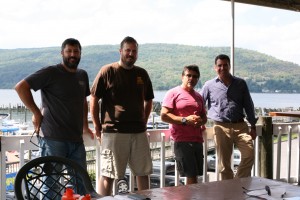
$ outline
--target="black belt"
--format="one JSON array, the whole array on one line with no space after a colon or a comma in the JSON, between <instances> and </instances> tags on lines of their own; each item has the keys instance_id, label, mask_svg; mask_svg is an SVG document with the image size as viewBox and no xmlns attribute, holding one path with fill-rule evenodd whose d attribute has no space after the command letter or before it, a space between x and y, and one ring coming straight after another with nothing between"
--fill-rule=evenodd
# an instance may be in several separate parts
<instances>
[{"instance_id":1,"label":"black belt","mask_svg":"<svg viewBox=\"0 0 300 200\"><path fill-rule=\"evenodd\" d=\"M229 121L224 121L220 123L239 123L244 122L244 121L243 117L242 119ZM216 122L218 122L217 120Z\"/></svg>"},{"instance_id":2,"label":"black belt","mask_svg":"<svg viewBox=\"0 0 300 200\"><path fill-rule=\"evenodd\" d=\"M226 123L239 123L244 122L244 121L243 117L242 119L236 120L225 122Z\"/></svg>"}]
</instances>

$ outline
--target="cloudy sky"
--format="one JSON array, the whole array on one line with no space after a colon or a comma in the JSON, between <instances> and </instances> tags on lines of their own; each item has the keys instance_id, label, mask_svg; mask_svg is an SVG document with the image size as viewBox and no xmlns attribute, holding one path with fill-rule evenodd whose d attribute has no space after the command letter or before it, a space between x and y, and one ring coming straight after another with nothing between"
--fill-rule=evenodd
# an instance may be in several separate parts
<instances>
[{"instance_id":1,"label":"cloudy sky","mask_svg":"<svg viewBox=\"0 0 300 200\"><path fill-rule=\"evenodd\" d=\"M219 0L7 0L1 2L0 13L0 49L29 48L60 46L63 40L69 37L73 37L79 39L82 45L117 44L127 35L135 37L140 44L151 43L164 43L183 44L199 46L231 46L231 3ZM235 3L235 46L258 51L283 60L300 64L300 13L297 12Z\"/></svg>"}]
</instances>

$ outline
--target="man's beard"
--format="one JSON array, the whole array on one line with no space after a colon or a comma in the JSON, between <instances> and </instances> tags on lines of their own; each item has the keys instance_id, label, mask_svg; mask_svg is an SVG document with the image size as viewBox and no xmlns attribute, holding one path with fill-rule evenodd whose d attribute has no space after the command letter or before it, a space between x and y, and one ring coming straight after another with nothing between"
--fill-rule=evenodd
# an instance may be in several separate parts
<instances>
[{"instance_id":1,"label":"man's beard","mask_svg":"<svg viewBox=\"0 0 300 200\"><path fill-rule=\"evenodd\" d=\"M69 58L63 57L63 61L66 66L70 69L77 69L78 65L80 62L80 58L70 57ZM77 61L73 62L69 62L70 59L74 59Z\"/></svg>"},{"instance_id":2,"label":"man's beard","mask_svg":"<svg viewBox=\"0 0 300 200\"><path fill-rule=\"evenodd\" d=\"M131 67L133 66L136 61L137 60L133 58L135 57L129 57L132 58L132 59L128 61L126 57L124 58L122 58L122 62L126 64L126 66Z\"/></svg>"}]
</instances>

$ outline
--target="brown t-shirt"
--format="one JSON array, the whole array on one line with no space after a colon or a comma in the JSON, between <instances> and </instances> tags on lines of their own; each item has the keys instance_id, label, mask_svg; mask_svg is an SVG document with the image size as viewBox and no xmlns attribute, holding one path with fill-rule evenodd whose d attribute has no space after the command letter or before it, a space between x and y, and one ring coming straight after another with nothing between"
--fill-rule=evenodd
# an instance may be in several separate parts
<instances>
[{"instance_id":1,"label":"brown t-shirt","mask_svg":"<svg viewBox=\"0 0 300 200\"><path fill-rule=\"evenodd\" d=\"M125 69L116 62L115 63L109 64L102 67L97 75L95 80L91 89L91 93L101 99L101 120L103 131L106 132L133 133L139 133L146 130L144 106L144 101L150 100L154 98L154 95L151 81L146 70L135 65L132 69Z\"/></svg>"}]
</instances>

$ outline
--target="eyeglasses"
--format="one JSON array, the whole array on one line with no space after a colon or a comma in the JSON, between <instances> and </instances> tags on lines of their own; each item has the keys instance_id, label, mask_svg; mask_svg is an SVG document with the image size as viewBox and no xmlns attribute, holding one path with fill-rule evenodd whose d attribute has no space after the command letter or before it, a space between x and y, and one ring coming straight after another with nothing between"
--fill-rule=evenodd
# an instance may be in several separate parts
<instances>
[{"instance_id":1,"label":"eyeglasses","mask_svg":"<svg viewBox=\"0 0 300 200\"><path fill-rule=\"evenodd\" d=\"M265 200L267 199L260 196L264 195L268 194L266 195L271 196L271 191L270 186L266 185L265 188L255 189L249 190L251 189L247 189L244 187L242 187L245 191L242 192L248 196L248 197L260 199L265 199ZM268 192L265 194L258 194L260 195L249 194L249 192L260 190L263 190L264 189ZM285 192L283 193L281 193L280 197L283 198L285 197L287 193Z\"/></svg>"},{"instance_id":2,"label":"eyeglasses","mask_svg":"<svg viewBox=\"0 0 300 200\"><path fill-rule=\"evenodd\" d=\"M185 75L186 77L191 78L191 77L195 79L199 79L199 76L198 75L186 74Z\"/></svg>"},{"instance_id":3,"label":"eyeglasses","mask_svg":"<svg viewBox=\"0 0 300 200\"><path fill-rule=\"evenodd\" d=\"M265 188L257 189L253 189L251 190L247 189L244 187L242 187L245 191L242 192L247 195L249 197L261 199L265 200L267 199L259 196L266 195L266 194L261 194L257 195L251 194L248 193L254 191L258 190L262 190L265 189L267 191L267 195L270 196L271 196L271 191L269 186L267 185L266 184Z\"/></svg>"},{"instance_id":4,"label":"eyeglasses","mask_svg":"<svg viewBox=\"0 0 300 200\"><path fill-rule=\"evenodd\" d=\"M38 140L38 143L40 143L41 139L38 132L35 130L34 131L31 136L30 141L32 144L39 148L40 148L40 145L35 143L32 139L35 134Z\"/></svg>"}]
</instances>

